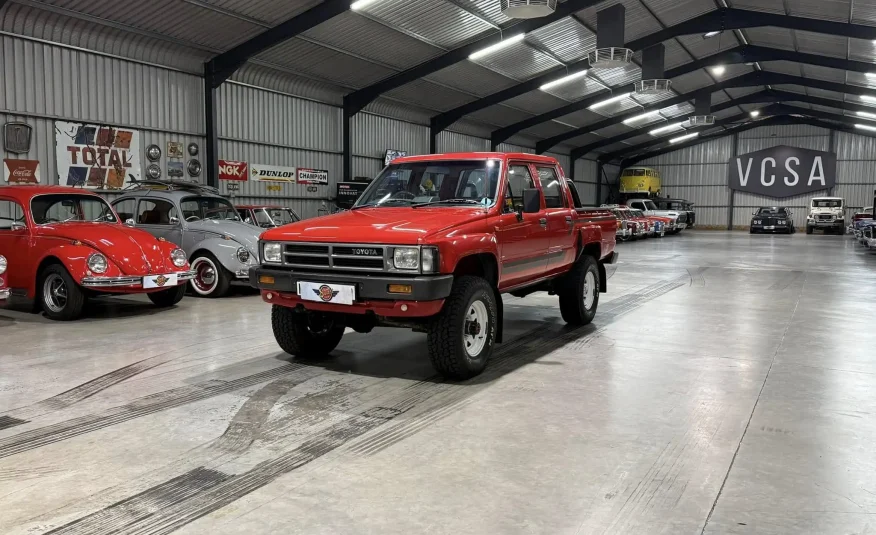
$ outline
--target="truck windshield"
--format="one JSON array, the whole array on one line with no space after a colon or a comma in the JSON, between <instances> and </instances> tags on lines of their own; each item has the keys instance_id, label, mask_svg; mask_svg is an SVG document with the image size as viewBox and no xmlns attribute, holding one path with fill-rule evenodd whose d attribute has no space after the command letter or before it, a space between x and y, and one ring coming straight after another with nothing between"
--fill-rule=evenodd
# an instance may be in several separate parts
<instances>
[{"instance_id":1,"label":"truck windshield","mask_svg":"<svg viewBox=\"0 0 876 535\"><path fill-rule=\"evenodd\" d=\"M500 174L500 162L496 160L485 160L445 161L439 160L388 165L368 188L353 208L372 207L407 206L433 204L437 206L468 205L490 206L495 203L498 181Z\"/></svg>"},{"instance_id":2,"label":"truck windshield","mask_svg":"<svg viewBox=\"0 0 876 535\"><path fill-rule=\"evenodd\" d=\"M812 200L812 207L821 208L838 208L842 207L842 200L836 199L822 199L818 200Z\"/></svg>"}]
</instances>

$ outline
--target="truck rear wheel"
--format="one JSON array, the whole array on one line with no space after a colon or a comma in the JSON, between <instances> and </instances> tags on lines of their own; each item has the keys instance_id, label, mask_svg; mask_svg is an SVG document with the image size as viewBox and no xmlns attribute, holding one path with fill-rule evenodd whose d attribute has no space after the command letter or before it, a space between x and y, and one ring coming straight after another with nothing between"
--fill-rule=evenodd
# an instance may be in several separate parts
<instances>
[{"instance_id":1,"label":"truck rear wheel","mask_svg":"<svg viewBox=\"0 0 876 535\"><path fill-rule=\"evenodd\" d=\"M573 266L572 270L559 281L557 292L559 299L562 318L568 324L578 326L591 323L595 316L598 305L600 284L598 264L592 256L584 256Z\"/></svg>"},{"instance_id":2,"label":"truck rear wheel","mask_svg":"<svg viewBox=\"0 0 876 535\"><path fill-rule=\"evenodd\" d=\"M498 313L493 290L487 281L479 277L471 276L463 276L455 279L450 296L446 299L443 309L430 323L427 336L427 341L430 359L436 370L446 377L462 380L479 375L485 368L491 354L496 335Z\"/></svg>"},{"instance_id":3,"label":"truck rear wheel","mask_svg":"<svg viewBox=\"0 0 876 535\"><path fill-rule=\"evenodd\" d=\"M345 326L334 318L326 314L314 314L298 313L287 307L273 305L271 318L272 328L276 341L285 352L300 358L323 358L336 348L344 334Z\"/></svg>"}]
</instances>

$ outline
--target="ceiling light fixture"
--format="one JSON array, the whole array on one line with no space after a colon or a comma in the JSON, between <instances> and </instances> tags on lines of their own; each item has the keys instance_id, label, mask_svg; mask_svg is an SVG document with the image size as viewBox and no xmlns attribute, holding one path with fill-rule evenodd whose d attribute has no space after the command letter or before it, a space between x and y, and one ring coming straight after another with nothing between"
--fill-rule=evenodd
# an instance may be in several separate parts
<instances>
[{"instance_id":1,"label":"ceiling light fixture","mask_svg":"<svg viewBox=\"0 0 876 535\"><path fill-rule=\"evenodd\" d=\"M469 59L472 60L480 58L498 51L523 40L526 34L521 33L501 40L497 43L475 52L469 55Z\"/></svg>"},{"instance_id":2,"label":"ceiling light fixture","mask_svg":"<svg viewBox=\"0 0 876 535\"><path fill-rule=\"evenodd\" d=\"M656 110L644 113L627 119L623 120L623 124L629 125L638 121L652 117L659 114L661 110Z\"/></svg>"},{"instance_id":3,"label":"ceiling light fixture","mask_svg":"<svg viewBox=\"0 0 876 535\"><path fill-rule=\"evenodd\" d=\"M567 83L576 79L584 77L588 72L588 70L584 70L579 72L571 74L544 84L540 86L540 90L545 91L551 88Z\"/></svg>"},{"instance_id":4,"label":"ceiling light fixture","mask_svg":"<svg viewBox=\"0 0 876 535\"><path fill-rule=\"evenodd\" d=\"M876 131L876 126L865 125L861 124L855 124L854 127L860 129L870 131Z\"/></svg>"},{"instance_id":5,"label":"ceiling light fixture","mask_svg":"<svg viewBox=\"0 0 876 535\"><path fill-rule=\"evenodd\" d=\"M856 114L858 116L870 119L876 119L876 114L868 112L862 111L857 111Z\"/></svg>"},{"instance_id":6,"label":"ceiling light fixture","mask_svg":"<svg viewBox=\"0 0 876 535\"><path fill-rule=\"evenodd\" d=\"M711 70L714 75L719 76L723 75L726 71L726 67L722 65L717 65L719 66L714 66Z\"/></svg>"},{"instance_id":7,"label":"ceiling light fixture","mask_svg":"<svg viewBox=\"0 0 876 535\"><path fill-rule=\"evenodd\" d=\"M682 126L683 122L677 122L672 124L666 125L650 131L649 135L655 136L669 131L678 128Z\"/></svg>"},{"instance_id":8,"label":"ceiling light fixture","mask_svg":"<svg viewBox=\"0 0 876 535\"><path fill-rule=\"evenodd\" d=\"M860 99L866 102L871 102L876 103L876 97L868 95L860 95Z\"/></svg>"},{"instance_id":9,"label":"ceiling light fixture","mask_svg":"<svg viewBox=\"0 0 876 535\"><path fill-rule=\"evenodd\" d=\"M704 39L708 39L718 35L723 32L719 31L710 31L702 35Z\"/></svg>"},{"instance_id":10,"label":"ceiling light fixture","mask_svg":"<svg viewBox=\"0 0 876 535\"><path fill-rule=\"evenodd\" d=\"M630 91L607 99L596 103L588 107L588 109L593 110L613 103L618 102L630 96L631 95Z\"/></svg>"},{"instance_id":11,"label":"ceiling light fixture","mask_svg":"<svg viewBox=\"0 0 876 535\"><path fill-rule=\"evenodd\" d=\"M755 118L759 116L760 115L760 111L758 110L754 110L750 112L750 116L753 118Z\"/></svg>"},{"instance_id":12,"label":"ceiling light fixture","mask_svg":"<svg viewBox=\"0 0 876 535\"><path fill-rule=\"evenodd\" d=\"M668 141L672 144L673 144L681 142L699 136L699 132L695 132L674 138L673 138Z\"/></svg>"},{"instance_id":13,"label":"ceiling light fixture","mask_svg":"<svg viewBox=\"0 0 876 535\"><path fill-rule=\"evenodd\" d=\"M357 0L350 5L350 9L354 11L359 10L377 1L378 0Z\"/></svg>"},{"instance_id":14,"label":"ceiling light fixture","mask_svg":"<svg viewBox=\"0 0 876 535\"><path fill-rule=\"evenodd\" d=\"M864 74L866 75L865 76L869 78L876 78L876 73L872 72L868 72Z\"/></svg>"}]
</instances>

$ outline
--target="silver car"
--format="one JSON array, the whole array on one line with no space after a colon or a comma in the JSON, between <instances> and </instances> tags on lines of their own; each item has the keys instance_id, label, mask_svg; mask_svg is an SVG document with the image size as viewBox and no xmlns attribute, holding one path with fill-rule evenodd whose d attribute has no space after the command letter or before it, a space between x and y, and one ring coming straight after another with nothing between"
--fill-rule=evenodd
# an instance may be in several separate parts
<instances>
[{"instance_id":1,"label":"silver car","mask_svg":"<svg viewBox=\"0 0 876 535\"><path fill-rule=\"evenodd\" d=\"M156 180L139 182L112 203L121 220L130 226L138 228L177 244L186 252L195 275L191 282L192 289L198 295L206 297L220 297L227 293L232 283L248 283L248 272L250 267L258 265L258 239L262 229L243 223L231 203L214 189L203 185Z\"/></svg>"}]
</instances>

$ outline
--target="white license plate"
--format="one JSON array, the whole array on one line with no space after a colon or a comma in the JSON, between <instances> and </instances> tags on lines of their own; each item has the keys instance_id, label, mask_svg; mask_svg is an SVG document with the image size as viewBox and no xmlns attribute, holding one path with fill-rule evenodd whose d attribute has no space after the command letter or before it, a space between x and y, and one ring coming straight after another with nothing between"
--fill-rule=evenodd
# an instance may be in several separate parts
<instances>
[{"instance_id":1,"label":"white license plate","mask_svg":"<svg viewBox=\"0 0 876 535\"><path fill-rule=\"evenodd\" d=\"M147 289L156 288L174 287L178 285L178 274L170 274L168 275L151 275L143 278L143 288Z\"/></svg>"},{"instance_id":2,"label":"white license plate","mask_svg":"<svg viewBox=\"0 0 876 535\"><path fill-rule=\"evenodd\" d=\"M773 225L769 225L762 227L766 230L774 230L775 228L775 226Z\"/></svg>"},{"instance_id":3,"label":"white license plate","mask_svg":"<svg viewBox=\"0 0 876 535\"><path fill-rule=\"evenodd\" d=\"M352 305L355 299L355 286L351 285L319 283L320 282L309 282L299 281L297 284L298 293L301 299L310 301L348 305Z\"/></svg>"}]
</instances>

